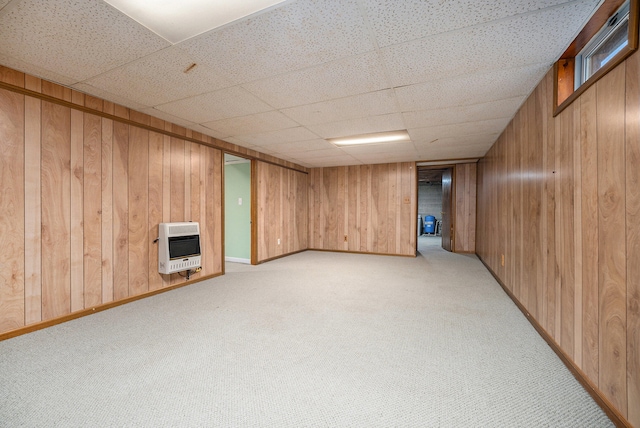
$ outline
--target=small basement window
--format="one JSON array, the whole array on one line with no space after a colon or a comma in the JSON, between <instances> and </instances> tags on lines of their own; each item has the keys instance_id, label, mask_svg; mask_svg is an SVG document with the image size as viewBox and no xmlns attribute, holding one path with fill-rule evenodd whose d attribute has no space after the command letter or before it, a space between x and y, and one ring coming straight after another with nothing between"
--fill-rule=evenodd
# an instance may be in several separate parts
<instances>
[{"instance_id":1,"label":"small basement window","mask_svg":"<svg viewBox=\"0 0 640 428\"><path fill-rule=\"evenodd\" d=\"M554 117L589 87L626 58L638 48L638 20L640 0L605 0L583 29L554 66Z\"/></svg>"},{"instance_id":2,"label":"small basement window","mask_svg":"<svg viewBox=\"0 0 640 428\"><path fill-rule=\"evenodd\" d=\"M577 89L594 74L615 57L622 49L628 45L629 21L629 0L627 0L623 6L610 17L605 25L588 43L576 57L575 82L575 89Z\"/></svg>"}]
</instances>

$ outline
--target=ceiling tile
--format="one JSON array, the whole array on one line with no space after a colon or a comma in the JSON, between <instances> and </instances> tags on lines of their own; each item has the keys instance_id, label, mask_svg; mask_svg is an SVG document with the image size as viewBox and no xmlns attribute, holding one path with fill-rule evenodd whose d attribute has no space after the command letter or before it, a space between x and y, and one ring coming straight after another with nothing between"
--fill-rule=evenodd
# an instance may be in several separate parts
<instances>
[{"instance_id":1,"label":"ceiling tile","mask_svg":"<svg viewBox=\"0 0 640 428\"><path fill-rule=\"evenodd\" d=\"M457 137L443 138L431 143L416 143L416 149L421 156L447 151L457 150L466 153L469 148L477 148L486 152L497 139L499 134L492 133L488 134L483 134L469 135L462 137ZM471 156L463 156L466 157L473 157Z\"/></svg>"},{"instance_id":2,"label":"ceiling tile","mask_svg":"<svg viewBox=\"0 0 640 428\"><path fill-rule=\"evenodd\" d=\"M416 128L428 126L435 126L478 121L508 117L512 116L525 99L524 95L516 97L479 104L460 106L440 109L413 111L403 113L404 122L407 128Z\"/></svg>"},{"instance_id":3,"label":"ceiling tile","mask_svg":"<svg viewBox=\"0 0 640 428\"><path fill-rule=\"evenodd\" d=\"M338 154L343 153L337 148L325 140L321 139L313 139L315 140L299 141L279 143L268 145L268 148L279 153L289 153L296 154L307 151L312 151L316 153L320 151L324 151Z\"/></svg>"},{"instance_id":4,"label":"ceiling tile","mask_svg":"<svg viewBox=\"0 0 640 428\"><path fill-rule=\"evenodd\" d=\"M402 162L415 161L419 160L418 154L407 155L389 154L384 155L373 155L367 156L365 155L356 157L361 163L366 164L383 164L395 162Z\"/></svg>"},{"instance_id":5,"label":"ceiling tile","mask_svg":"<svg viewBox=\"0 0 640 428\"><path fill-rule=\"evenodd\" d=\"M512 69L503 69L484 73L472 74L430 82L397 88L395 90L402 111L428 110L483 103L503 99L528 95L549 69L550 64L545 63Z\"/></svg>"},{"instance_id":6,"label":"ceiling tile","mask_svg":"<svg viewBox=\"0 0 640 428\"><path fill-rule=\"evenodd\" d=\"M235 137L225 137L224 140L225 141L231 144L233 144L248 148L255 150L257 150L257 148L253 145L246 142Z\"/></svg>"},{"instance_id":7,"label":"ceiling tile","mask_svg":"<svg viewBox=\"0 0 640 428\"><path fill-rule=\"evenodd\" d=\"M14 58L5 54L0 51L0 64L17 70L27 72L32 75L42 79L48 80L62 85L69 86L75 83L77 80L57 73L49 69L28 63L22 60Z\"/></svg>"},{"instance_id":8,"label":"ceiling tile","mask_svg":"<svg viewBox=\"0 0 640 428\"><path fill-rule=\"evenodd\" d=\"M34 64L46 69L55 70L59 74L81 81L169 46L168 42L115 9L103 1L51 0L24 0L12 2L0 12L0 52L26 62Z\"/></svg>"},{"instance_id":9,"label":"ceiling tile","mask_svg":"<svg viewBox=\"0 0 640 428\"><path fill-rule=\"evenodd\" d=\"M377 55L373 52L325 64L279 76L245 84L242 86L271 105L279 109L330 100L379 90L388 88L382 67Z\"/></svg>"},{"instance_id":10,"label":"ceiling tile","mask_svg":"<svg viewBox=\"0 0 640 428\"><path fill-rule=\"evenodd\" d=\"M373 50L374 46L370 38L357 2L353 0L309 0L293 2L233 25L209 32L178 45L201 61L219 69L236 84L260 79L278 74L316 65Z\"/></svg>"},{"instance_id":11,"label":"ceiling tile","mask_svg":"<svg viewBox=\"0 0 640 428\"><path fill-rule=\"evenodd\" d=\"M165 104L156 106L156 108L179 117L182 117L201 124L206 122L239 116L243 116L273 110L273 108L245 90L240 87L231 87Z\"/></svg>"},{"instance_id":12,"label":"ceiling tile","mask_svg":"<svg viewBox=\"0 0 640 428\"><path fill-rule=\"evenodd\" d=\"M412 154L416 153L415 145L411 142L395 142L393 143L372 144L348 146L342 146L341 150L354 156L373 154L388 154L393 153Z\"/></svg>"},{"instance_id":13,"label":"ceiling tile","mask_svg":"<svg viewBox=\"0 0 640 428\"><path fill-rule=\"evenodd\" d=\"M260 147L272 144L292 142L311 140L317 140L318 136L307 129L303 127L296 127L282 130L272 131L262 133L238 136L242 140Z\"/></svg>"},{"instance_id":14,"label":"ceiling tile","mask_svg":"<svg viewBox=\"0 0 640 428\"><path fill-rule=\"evenodd\" d=\"M112 93L125 93L138 102L149 106L153 106L209 92L226 87L231 86L230 82L221 76L213 69L203 64L199 64L187 73L184 71L197 61L176 47L171 47L97 76L83 82Z\"/></svg>"},{"instance_id":15,"label":"ceiling tile","mask_svg":"<svg viewBox=\"0 0 640 428\"><path fill-rule=\"evenodd\" d=\"M405 129L403 118L400 113L394 113L385 115L365 117L361 118L310 126L308 128L322 138L331 138L351 136L362 134L389 131Z\"/></svg>"},{"instance_id":16,"label":"ceiling tile","mask_svg":"<svg viewBox=\"0 0 640 428\"><path fill-rule=\"evenodd\" d=\"M362 118L369 116L376 116L399 111L398 109L393 90L388 89L368 93L316 103L299 106L280 110L285 114L295 120L302 125L314 125L351 119Z\"/></svg>"},{"instance_id":17,"label":"ceiling tile","mask_svg":"<svg viewBox=\"0 0 640 428\"><path fill-rule=\"evenodd\" d=\"M312 156L306 157L302 157L296 156L296 163L300 162L313 167L326 167L339 166L358 165L362 164L362 162L348 155L342 154L343 155L316 157Z\"/></svg>"},{"instance_id":18,"label":"ceiling tile","mask_svg":"<svg viewBox=\"0 0 640 428\"><path fill-rule=\"evenodd\" d=\"M468 146L459 146L445 147L427 148L420 150L418 154L419 160L426 161L433 160L454 159L483 157L491 146L484 146L476 144L473 144Z\"/></svg>"},{"instance_id":19,"label":"ceiling tile","mask_svg":"<svg viewBox=\"0 0 640 428\"><path fill-rule=\"evenodd\" d=\"M316 150L313 150L296 153L294 157L298 159L325 158L331 158L339 156L344 156L346 153L339 148L333 146L332 148L328 148Z\"/></svg>"},{"instance_id":20,"label":"ceiling tile","mask_svg":"<svg viewBox=\"0 0 640 428\"><path fill-rule=\"evenodd\" d=\"M131 108L135 110L141 110L147 108L145 105L138 103L119 94L120 93L115 94L108 92L84 83L78 83L73 85L70 85L70 87L77 90L115 103L127 107Z\"/></svg>"},{"instance_id":21,"label":"ceiling tile","mask_svg":"<svg viewBox=\"0 0 640 428\"><path fill-rule=\"evenodd\" d=\"M139 110L144 113L175 124L180 126L189 127L195 124L189 121L172 115L162 111L156 109L152 107L141 109Z\"/></svg>"},{"instance_id":22,"label":"ceiling tile","mask_svg":"<svg viewBox=\"0 0 640 428\"><path fill-rule=\"evenodd\" d=\"M408 129L412 141L417 144L424 143L430 143L435 140L446 139L454 137L459 137L477 134L486 134L493 133L498 134L503 131L511 119L510 117L507 118L494 119L478 122L470 122L458 124L444 125L429 127Z\"/></svg>"},{"instance_id":23,"label":"ceiling tile","mask_svg":"<svg viewBox=\"0 0 640 428\"><path fill-rule=\"evenodd\" d=\"M278 130L300 126L296 122L278 111L268 111L247 116L237 117L208 122L204 123L203 125L216 131L222 133L229 135L245 135Z\"/></svg>"},{"instance_id":24,"label":"ceiling tile","mask_svg":"<svg viewBox=\"0 0 640 428\"><path fill-rule=\"evenodd\" d=\"M226 140L230 137L229 136L224 134L225 133L219 133L209 128L203 126L199 124L192 124L187 126L188 128L201 133L218 139L228 141Z\"/></svg>"},{"instance_id":25,"label":"ceiling tile","mask_svg":"<svg viewBox=\"0 0 640 428\"><path fill-rule=\"evenodd\" d=\"M0 0L0 10L8 4L11 0Z\"/></svg>"},{"instance_id":26,"label":"ceiling tile","mask_svg":"<svg viewBox=\"0 0 640 428\"><path fill-rule=\"evenodd\" d=\"M513 68L526 65L546 62L550 64L557 58L556 52L560 52L566 48L566 40L570 40L579 30L590 15L591 8L585 8L583 4L574 2L528 14L524 16L520 15L474 27L446 33L383 49L381 53L394 86L401 86L501 68Z\"/></svg>"},{"instance_id":27,"label":"ceiling tile","mask_svg":"<svg viewBox=\"0 0 640 428\"><path fill-rule=\"evenodd\" d=\"M520 14L567 2L571 0L524 0L520 1L506 0L473 0L453 1L431 0L366 0L363 4L379 45L381 47L387 46L425 37L498 19L513 15ZM598 3L598 0L590 0L584 9Z\"/></svg>"}]
</instances>

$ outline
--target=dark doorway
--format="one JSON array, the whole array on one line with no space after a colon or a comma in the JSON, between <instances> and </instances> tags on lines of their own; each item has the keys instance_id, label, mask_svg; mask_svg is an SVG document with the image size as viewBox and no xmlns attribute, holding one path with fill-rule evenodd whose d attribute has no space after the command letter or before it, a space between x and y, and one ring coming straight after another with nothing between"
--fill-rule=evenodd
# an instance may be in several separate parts
<instances>
[{"instance_id":1,"label":"dark doorway","mask_svg":"<svg viewBox=\"0 0 640 428\"><path fill-rule=\"evenodd\" d=\"M453 247L452 240L452 231L453 225L451 220L452 210L452 185L453 167L449 166L418 166L418 226L420 229L418 235L436 236L441 238L441 244L444 249L451 252ZM435 221L435 224L430 224L431 219ZM435 218L428 218L431 216Z\"/></svg>"}]
</instances>

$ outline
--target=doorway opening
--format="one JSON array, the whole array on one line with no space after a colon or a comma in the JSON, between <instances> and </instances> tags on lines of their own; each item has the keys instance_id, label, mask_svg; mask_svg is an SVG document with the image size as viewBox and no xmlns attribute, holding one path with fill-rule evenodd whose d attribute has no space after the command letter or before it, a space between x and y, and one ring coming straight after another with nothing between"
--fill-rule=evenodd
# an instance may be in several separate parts
<instances>
[{"instance_id":1,"label":"doorway opening","mask_svg":"<svg viewBox=\"0 0 640 428\"><path fill-rule=\"evenodd\" d=\"M225 262L251 264L251 248L252 231L251 212L251 160L224 153L224 246Z\"/></svg>"},{"instance_id":2,"label":"doorway opening","mask_svg":"<svg viewBox=\"0 0 640 428\"><path fill-rule=\"evenodd\" d=\"M453 226L452 221L452 178L453 166L418 166L417 170L418 182L418 240L420 245L438 245L448 251L452 251L451 232Z\"/></svg>"}]
</instances>

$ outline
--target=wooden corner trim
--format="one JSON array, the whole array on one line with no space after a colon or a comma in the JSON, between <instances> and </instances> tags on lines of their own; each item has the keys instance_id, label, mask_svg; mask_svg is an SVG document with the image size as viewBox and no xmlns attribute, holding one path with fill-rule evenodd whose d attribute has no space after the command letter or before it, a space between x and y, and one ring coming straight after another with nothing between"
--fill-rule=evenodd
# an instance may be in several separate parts
<instances>
[{"instance_id":1,"label":"wooden corner trim","mask_svg":"<svg viewBox=\"0 0 640 428\"><path fill-rule=\"evenodd\" d=\"M75 312L49 320L36 323L0 334L0 341L2 341L39 330L79 318L100 312L135 301L180 288L223 275L223 273L217 273L170 286L138 295L107 303Z\"/></svg>"},{"instance_id":2,"label":"wooden corner trim","mask_svg":"<svg viewBox=\"0 0 640 428\"><path fill-rule=\"evenodd\" d=\"M620 428L634 428L626 419L590 380L587 376L560 347L555 341L529 312L480 256L476 254L480 260L509 297L516 305L535 329L566 366L576 379L590 395L602 409L616 426Z\"/></svg>"}]
</instances>

